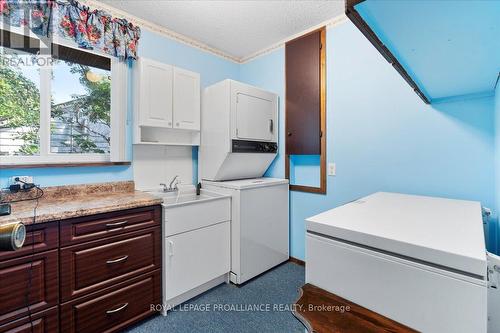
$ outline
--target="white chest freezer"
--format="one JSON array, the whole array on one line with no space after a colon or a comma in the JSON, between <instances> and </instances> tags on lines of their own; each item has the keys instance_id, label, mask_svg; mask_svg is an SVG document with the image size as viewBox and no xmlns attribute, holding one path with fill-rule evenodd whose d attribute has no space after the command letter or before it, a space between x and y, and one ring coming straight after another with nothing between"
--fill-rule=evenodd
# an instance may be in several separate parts
<instances>
[{"instance_id":1,"label":"white chest freezer","mask_svg":"<svg viewBox=\"0 0 500 333\"><path fill-rule=\"evenodd\" d=\"M380 192L306 219L306 282L310 283L422 332L487 332L488 320L488 293L494 292L492 300L498 300L498 290L489 288L496 267L494 262L488 271L488 257L485 246L481 206L478 202ZM491 317L490 328L496 322Z\"/></svg>"}]
</instances>

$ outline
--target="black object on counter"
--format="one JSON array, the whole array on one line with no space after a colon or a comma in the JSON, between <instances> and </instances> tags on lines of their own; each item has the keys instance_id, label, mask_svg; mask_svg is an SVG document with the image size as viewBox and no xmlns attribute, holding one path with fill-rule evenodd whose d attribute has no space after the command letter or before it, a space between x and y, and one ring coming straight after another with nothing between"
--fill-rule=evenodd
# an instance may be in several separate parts
<instances>
[{"instance_id":1,"label":"black object on counter","mask_svg":"<svg viewBox=\"0 0 500 333\"><path fill-rule=\"evenodd\" d=\"M4 204L0 204L0 216L9 215L11 214L11 205L7 203L2 203Z\"/></svg>"},{"instance_id":2,"label":"black object on counter","mask_svg":"<svg viewBox=\"0 0 500 333\"><path fill-rule=\"evenodd\" d=\"M196 187L196 195L200 195L201 189L201 183L198 183Z\"/></svg>"}]
</instances>

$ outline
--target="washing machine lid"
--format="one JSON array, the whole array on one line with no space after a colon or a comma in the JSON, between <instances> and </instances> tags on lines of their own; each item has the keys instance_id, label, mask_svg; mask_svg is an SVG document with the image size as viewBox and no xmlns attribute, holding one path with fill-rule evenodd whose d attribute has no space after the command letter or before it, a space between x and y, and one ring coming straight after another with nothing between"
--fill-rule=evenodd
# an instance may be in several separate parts
<instances>
[{"instance_id":1,"label":"washing machine lid","mask_svg":"<svg viewBox=\"0 0 500 333\"><path fill-rule=\"evenodd\" d=\"M485 278L487 265L481 206L479 202L410 195L394 193L379 192L306 219L306 225L307 231L355 243L361 245L429 263L453 270Z\"/></svg>"},{"instance_id":2,"label":"washing machine lid","mask_svg":"<svg viewBox=\"0 0 500 333\"><path fill-rule=\"evenodd\" d=\"M211 185L225 188L241 190L246 189L262 187L267 186L271 186L283 184L287 184L289 183L288 179L284 179L265 177L260 178L242 179L238 180L224 181L203 181L203 182Z\"/></svg>"}]
</instances>

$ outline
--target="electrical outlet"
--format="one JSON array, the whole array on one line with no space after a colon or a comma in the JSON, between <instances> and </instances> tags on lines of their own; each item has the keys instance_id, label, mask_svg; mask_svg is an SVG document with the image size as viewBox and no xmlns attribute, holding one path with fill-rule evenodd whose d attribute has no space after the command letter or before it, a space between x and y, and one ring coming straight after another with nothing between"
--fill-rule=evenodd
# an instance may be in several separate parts
<instances>
[{"instance_id":1,"label":"electrical outlet","mask_svg":"<svg viewBox=\"0 0 500 333\"><path fill-rule=\"evenodd\" d=\"M33 183L33 177L31 176L15 176L11 177L11 184L14 185L19 184L17 185L22 185L24 181L24 183ZM21 180L19 181L15 180L17 179Z\"/></svg>"},{"instance_id":2,"label":"electrical outlet","mask_svg":"<svg viewBox=\"0 0 500 333\"><path fill-rule=\"evenodd\" d=\"M336 167L335 163L328 163L328 175L331 176L335 176L336 174Z\"/></svg>"}]
</instances>

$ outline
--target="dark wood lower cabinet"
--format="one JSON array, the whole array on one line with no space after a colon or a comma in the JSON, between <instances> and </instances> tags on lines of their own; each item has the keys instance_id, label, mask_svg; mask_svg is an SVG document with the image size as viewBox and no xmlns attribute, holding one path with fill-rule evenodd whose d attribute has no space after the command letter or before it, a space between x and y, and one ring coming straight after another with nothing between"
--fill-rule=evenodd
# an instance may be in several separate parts
<instances>
[{"instance_id":1,"label":"dark wood lower cabinet","mask_svg":"<svg viewBox=\"0 0 500 333\"><path fill-rule=\"evenodd\" d=\"M90 216L81 217L68 220L60 224L60 237L61 247L70 245L104 238L133 231L142 230L146 228L161 226L161 213L162 215L161 205L156 207L145 207L121 211L106 213Z\"/></svg>"},{"instance_id":2,"label":"dark wood lower cabinet","mask_svg":"<svg viewBox=\"0 0 500 333\"><path fill-rule=\"evenodd\" d=\"M0 262L10 259L30 255L33 253L37 253L53 249L57 249L59 245L59 222L52 222L48 223L44 223L36 225L32 225L27 227L26 239L23 247L16 251L0 251Z\"/></svg>"},{"instance_id":3,"label":"dark wood lower cabinet","mask_svg":"<svg viewBox=\"0 0 500 333\"><path fill-rule=\"evenodd\" d=\"M155 313L150 307L161 302L161 206L146 207L46 223L27 227L29 240L33 240L33 246L27 246L16 252L0 251L0 333L43 333L74 332L91 333L116 332Z\"/></svg>"},{"instance_id":4,"label":"dark wood lower cabinet","mask_svg":"<svg viewBox=\"0 0 500 333\"><path fill-rule=\"evenodd\" d=\"M59 300L58 261L58 249L46 252L38 253L32 256L27 256L0 262L0 325L10 321L18 319L27 315L29 306L32 313L37 312L58 304Z\"/></svg>"},{"instance_id":5,"label":"dark wood lower cabinet","mask_svg":"<svg viewBox=\"0 0 500 333\"><path fill-rule=\"evenodd\" d=\"M32 315L31 318L28 316L1 326L0 327L0 333L59 333L59 314L58 307L56 306L49 309Z\"/></svg>"},{"instance_id":6,"label":"dark wood lower cabinet","mask_svg":"<svg viewBox=\"0 0 500 333\"><path fill-rule=\"evenodd\" d=\"M107 287L134 276L159 268L161 264L161 228L153 228L96 241L81 244L61 249L60 253L61 269L61 301L64 302L76 297Z\"/></svg>"},{"instance_id":7,"label":"dark wood lower cabinet","mask_svg":"<svg viewBox=\"0 0 500 333\"><path fill-rule=\"evenodd\" d=\"M79 298L61 305L61 331L67 333L94 333L115 332L139 320L147 317L155 313L151 309L151 305L161 304L161 272L158 270L129 280L125 283L120 284L116 287Z\"/></svg>"}]
</instances>

